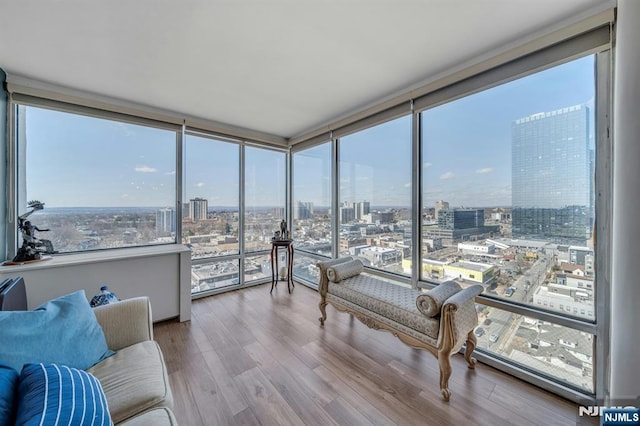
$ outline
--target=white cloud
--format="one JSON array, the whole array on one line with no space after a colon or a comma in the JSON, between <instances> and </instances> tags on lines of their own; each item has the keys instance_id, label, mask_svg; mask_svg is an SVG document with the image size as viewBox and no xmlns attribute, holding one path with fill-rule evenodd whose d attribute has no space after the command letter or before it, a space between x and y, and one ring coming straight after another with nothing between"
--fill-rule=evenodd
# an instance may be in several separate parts
<instances>
[{"instance_id":1,"label":"white cloud","mask_svg":"<svg viewBox=\"0 0 640 426\"><path fill-rule=\"evenodd\" d=\"M165 175L174 175L176 174L175 169L174 171L166 172Z\"/></svg>"},{"instance_id":2,"label":"white cloud","mask_svg":"<svg viewBox=\"0 0 640 426\"><path fill-rule=\"evenodd\" d=\"M423 168L427 168L432 166L432 163L428 162L424 162L426 163L423 163Z\"/></svg>"},{"instance_id":3,"label":"white cloud","mask_svg":"<svg viewBox=\"0 0 640 426\"><path fill-rule=\"evenodd\" d=\"M412 186L411 182L407 182L409 183L405 183L404 186L406 188L410 188Z\"/></svg>"},{"instance_id":4,"label":"white cloud","mask_svg":"<svg viewBox=\"0 0 640 426\"><path fill-rule=\"evenodd\" d=\"M443 174L440 177L441 180L447 180L452 178L456 175L452 172L447 172Z\"/></svg>"},{"instance_id":5,"label":"white cloud","mask_svg":"<svg viewBox=\"0 0 640 426\"><path fill-rule=\"evenodd\" d=\"M134 170L137 172L144 173L153 173L157 172L157 169L149 166L143 165L141 166L136 166Z\"/></svg>"},{"instance_id":6,"label":"white cloud","mask_svg":"<svg viewBox=\"0 0 640 426\"><path fill-rule=\"evenodd\" d=\"M196 187L201 188L205 186L205 183L203 182L198 182L196 185Z\"/></svg>"},{"instance_id":7,"label":"white cloud","mask_svg":"<svg viewBox=\"0 0 640 426\"><path fill-rule=\"evenodd\" d=\"M476 170L476 173L481 174L491 173L493 170L493 168L489 167L485 167L487 168L483 168Z\"/></svg>"}]
</instances>

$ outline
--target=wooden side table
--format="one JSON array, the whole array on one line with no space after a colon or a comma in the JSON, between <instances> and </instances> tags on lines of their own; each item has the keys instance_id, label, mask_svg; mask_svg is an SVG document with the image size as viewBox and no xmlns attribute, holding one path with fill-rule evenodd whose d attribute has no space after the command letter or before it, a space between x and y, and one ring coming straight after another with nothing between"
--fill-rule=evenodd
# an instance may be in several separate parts
<instances>
[{"instance_id":1,"label":"wooden side table","mask_svg":"<svg viewBox=\"0 0 640 426\"><path fill-rule=\"evenodd\" d=\"M272 284L270 292L272 292L278 281L278 249L283 246L287 251L287 262L288 266L287 277L287 284L289 294L294 286L293 279L293 257L294 255L293 240L272 240L271 243L271 254L270 252L272 275Z\"/></svg>"}]
</instances>

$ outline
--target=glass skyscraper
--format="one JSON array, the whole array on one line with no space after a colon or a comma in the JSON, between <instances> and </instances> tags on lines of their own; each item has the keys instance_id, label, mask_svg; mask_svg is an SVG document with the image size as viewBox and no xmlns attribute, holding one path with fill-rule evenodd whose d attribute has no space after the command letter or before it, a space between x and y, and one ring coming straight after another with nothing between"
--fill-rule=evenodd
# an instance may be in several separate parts
<instances>
[{"instance_id":1,"label":"glass skyscraper","mask_svg":"<svg viewBox=\"0 0 640 426\"><path fill-rule=\"evenodd\" d=\"M592 156L589 146L589 109L584 105L577 105L557 110L535 114L516 120L512 125L512 235L516 238L537 239L566 244L577 244L584 245L589 236L593 213L591 192L592 178Z\"/></svg>"}]
</instances>

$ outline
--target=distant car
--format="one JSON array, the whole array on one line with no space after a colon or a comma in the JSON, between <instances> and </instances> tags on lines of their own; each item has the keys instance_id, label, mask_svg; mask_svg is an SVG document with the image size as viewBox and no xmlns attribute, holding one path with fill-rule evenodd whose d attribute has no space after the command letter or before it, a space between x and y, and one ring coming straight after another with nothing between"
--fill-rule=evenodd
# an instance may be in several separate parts
<instances>
[{"instance_id":1,"label":"distant car","mask_svg":"<svg viewBox=\"0 0 640 426\"><path fill-rule=\"evenodd\" d=\"M489 341L493 343L494 343L498 340L499 336L498 334L492 333L489 337Z\"/></svg>"},{"instance_id":2,"label":"distant car","mask_svg":"<svg viewBox=\"0 0 640 426\"><path fill-rule=\"evenodd\" d=\"M505 296L508 297L510 297L515 293L516 289L515 287L509 287L505 292Z\"/></svg>"},{"instance_id":3,"label":"distant car","mask_svg":"<svg viewBox=\"0 0 640 426\"><path fill-rule=\"evenodd\" d=\"M485 325L490 325L492 322L493 321L489 318L486 318L483 323Z\"/></svg>"},{"instance_id":4,"label":"distant car","mask_svg":"<svg viewBox=\"0 0 640 426\"><path fill-rule=\"evenodd\" d=\"M480 337L485 334L485 330L481 327L478 327L474 332L474 334L478 337Z\"/></svg>"}]
</instances>

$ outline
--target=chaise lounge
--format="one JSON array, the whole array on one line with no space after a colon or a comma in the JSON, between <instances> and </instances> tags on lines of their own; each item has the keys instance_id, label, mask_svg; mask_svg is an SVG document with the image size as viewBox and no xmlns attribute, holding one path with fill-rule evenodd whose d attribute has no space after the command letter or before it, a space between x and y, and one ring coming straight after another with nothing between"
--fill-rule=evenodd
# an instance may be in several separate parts
<instances>
[{"instance_id":1,"label":"chaise lounge","mask_svg":"<svg viewBox=\"0 0 640 426\"><path fill-rule=\"evenodd\" d=\"M483 286L473 285L463 290L459 284L452 281L446 282L427 292L394 285L370 275L362 274L363 266L359 260L349 257L316 263L320 271L319 287L320 299L319 307L322 315L319 319L322 327L327 319L326 306L328 302L338 310L350 313L370 328L389 331L404 343L415 348L426 350L438 358L440 370L440 389L445 400L449 400L451 394L448 388L448 381L451 374L451 355L459 351L466 342L465 358L470 368L475 368L476 360L472 356L476 343L476 338L473 332L477 324L477 315L473 299L483 291Z\"/></svg>"}]
</instances>

